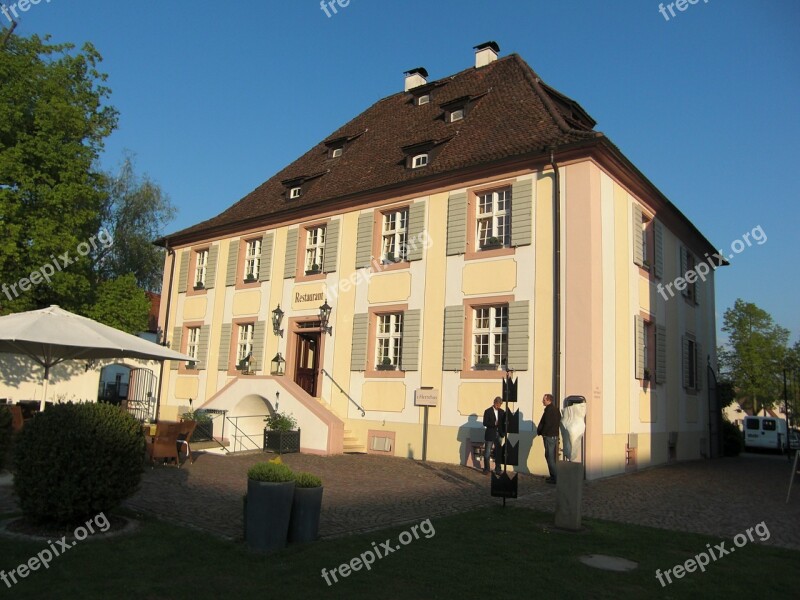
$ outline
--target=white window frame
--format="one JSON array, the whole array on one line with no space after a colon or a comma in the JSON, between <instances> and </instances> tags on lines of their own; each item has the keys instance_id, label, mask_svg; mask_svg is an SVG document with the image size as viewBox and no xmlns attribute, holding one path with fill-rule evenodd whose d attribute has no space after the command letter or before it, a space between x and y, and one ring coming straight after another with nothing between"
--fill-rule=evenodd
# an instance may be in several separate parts
<instances>
[{"instance_id":1,"label":"white window frame","mask_svg":"<svg viewBox=\"0 0 800 600\"><path fill-rule=\"evenodd\" d=\"M209 251L208 249L196 251L196 259L194 283L194 287L205 287L205 282L207 271Z\"/></svg>"},{"instance_id":2,"label":"white window frame","mask_svg":"<svg viewBox=\"0 0 800 600\"><path fill-rule=\"evenodd\" d=\"M473 365L488 364L503 367L508 364L508 304L500 304L496 305L472 306L472 317L473 321L471 347ZM484 356L488 356L488 363L481 363L480 359Z\"/></svg>"},{"instance_id":3,"label":"white window frame","mask_svg":"<svg viewBox=\"0 0 800 600\"><path fill-rule=\"evenodd\" d=\"M509 187L482 193L476 195L475 206L476 228L475 232L477 248L483 248L491 237L499 239L503 247L508 247L510 243L511 231L511 209L512 189Z\"/></svg>"},{"instance_id":4,"label":"white window frame","mask_svg":"<svg viewBox=\"0 0 800 600\"><path fill-rule=\"evenodd\" d=\"M299 187L294 187L290 188L289 194L289 198L291 199L295 199L300 197L302 192L301 193L302 188L298 186Z\"/></svg>"},{"instance_id":5,"label":"white window frame","mask_svg":"<svg viewBox=\"0 0 800 600\"><path fill-rule=\"evenodd\" d=\"M465 113L464 108L460 108L450 112L449 117L449 122L455 122L464 119Z\"/></svg>"},{"instance_id":6,"label":"white window frame","mask_svg":"<svg viewBox=\"0 0 800 600\"><path fill-rule=\"evenodd\" d=\"M258 280L260 269L260 262L262 247L262 239L259 238L246 241L245 264L244 278L246 281L251 274L254 280Z\"/></svg>"},{"instance_id":7,"label":"white window frame","mask_svg":"<svg viewBox=\"0 0 800 600\"><path fill-rule=\"evenodd\" d=\"M192 358L192 360L187 362L197 362L200 331L200 327L189 327L187 330L187 342L185 354L186 354Z\"/></svg>"},{"instance_id":8,"label":"white window frame","mask_svg":"<svg viewBox=\"0 0 800 600\"><path fill-rule=\"evenodd\" d=\"M407 260L407 244L408 220L409 210L407 206L403 208L382 213L381 262L386 263L400 262ZM389 254L393 254L393 259L389 259Z\"/></svg>"},{"instance_id":9,"label":"white window frame","mask_svg":"<svg viewBox=\"0 0 800 600\"><path fill-rule=\"evenodd\" d=\"M429 103L430 101L430 96L429 94L425 94L418 97L418 105L424 105Z\"/></svg>"},{"instance_id":10,"label":"white window frame","mask_svg":"<svg viewBox=\"0 0 800 600\"><path fill-rule=\"evenodd\" d=\"M239 325L237 347L237 366L249 355L253 352L254 323L244 323Z\"/></svg>"},{"instance_id":11,"label":"white window frame","mask_svg":"<svg viewBox=\"0 0 800 600\"><path fill-rule=\"evenodd\" d=\"M318 265L320 272L323 267L327 225L319 225L306 229L305 266L305 271L312 271L312 265Z\"/></svg>"},{"instance_id":12,"label":"white window frame","mask_svg":"<svg viewBox=\"0 0 800 600\"><path fill-rule=\"evenodd\" d=\"M416 155L412 158L412 168L416 169L417 168L421 168L427 166L429 163L429 157L427 153L424 153Z\"/></svg>"},{"instance_id":13,"label":"white window frame","mask_svg":"<svg viewBox=\"0 0 800 600\"><path fill-rule=\"evenodd\" d=\"M337 147L332 150L331 155L332 158L336 158L340 157L343 153L343 148L341 147Z\"/></svg>"},{"instance_id":14,"label":"white window frame","mask_svg":"<svg viewBox=\"0 0 800 600\"><path fill-rule=\"evenodd\" d=\"M376 328L375 359L376 366L382 366L384 357L388 357L395 368L399 367L402 354L402 344L404 316L402 312L396 313L381 313L377 314Z\"/></svg>"}]
</instances>

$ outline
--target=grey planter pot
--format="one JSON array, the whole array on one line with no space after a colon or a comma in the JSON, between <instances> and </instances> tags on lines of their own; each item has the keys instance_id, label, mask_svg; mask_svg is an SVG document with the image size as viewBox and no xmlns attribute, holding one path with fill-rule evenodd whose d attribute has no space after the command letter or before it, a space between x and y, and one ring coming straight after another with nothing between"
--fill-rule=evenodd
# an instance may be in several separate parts
<instances>
[{"instance_id":1,"label":"grey planter pot","mask_svg":"<svg viewBox=\"0 0 800 600\"><path fill-rule=\"evenodd\" d=\"M319 526L323 491L323 487L309 488L299 488L295 487L289 530L289 543L302 543L314 541L318 538Z\"/></svg>"},{"instance_id":2,"label":"grey planter pot","mask_svg":"<svg viewBox=\"0 0 800 600\"><path fill-rule=\"evenodd\" d=\"M247 545L251 549L263 552L280 549L286 546L295 485L294 481L277 483L254 481L248 479L248 491L246 504L245 535Z\"/></svg>"}]
</instances>

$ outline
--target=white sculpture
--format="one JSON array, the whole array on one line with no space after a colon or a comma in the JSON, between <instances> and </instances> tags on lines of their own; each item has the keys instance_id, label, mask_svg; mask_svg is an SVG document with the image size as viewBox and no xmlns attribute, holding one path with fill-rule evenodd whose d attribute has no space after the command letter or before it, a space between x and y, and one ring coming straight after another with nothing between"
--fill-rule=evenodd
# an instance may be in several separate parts
<instances>
[{"instance_id":1,"label":"white sculpture","mask_svg":"<svg viewBox=\"0 0 800 600\"><path fill-rule=\"evenodd\" d=\"M570 396L565 401L565 407L563 411L560 426L563 442L563 452L565 460L571 461L575 461L581 458L581 439L585 431L586 403L584 397L574 396Z\"/></svg>"}]
</instances>

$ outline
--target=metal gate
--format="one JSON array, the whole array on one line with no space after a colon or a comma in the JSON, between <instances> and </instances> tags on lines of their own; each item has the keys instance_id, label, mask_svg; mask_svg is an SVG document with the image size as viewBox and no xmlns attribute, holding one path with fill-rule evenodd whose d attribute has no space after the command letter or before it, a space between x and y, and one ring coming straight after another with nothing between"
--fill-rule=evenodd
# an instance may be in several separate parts
<instances>
[{"instance_id":1,"label":"metal gate","mask_svg":"<svg viewBox=\"0 0 800 600\"><path fill-rule=\"evenodd\" d=\"M128 412L140 421L151 420L155 418L156 399L155 394L157 379L152 370L143 368L132 368L130 372L128 389L127 404Z\"/></svg>"},{"instance_id":2,"label":"metal gate","mask_svg":"<svg viewBox=\"0 0 800 600\"><path fill-rule=\"evenodd\" d=\"M721 433L722 429L722 413L719 400L717 385L717 377L709 361L707 368L708 395L709 441L709 458L720 458L723 454L723 442Z\"/></svg>"}]
</instances>

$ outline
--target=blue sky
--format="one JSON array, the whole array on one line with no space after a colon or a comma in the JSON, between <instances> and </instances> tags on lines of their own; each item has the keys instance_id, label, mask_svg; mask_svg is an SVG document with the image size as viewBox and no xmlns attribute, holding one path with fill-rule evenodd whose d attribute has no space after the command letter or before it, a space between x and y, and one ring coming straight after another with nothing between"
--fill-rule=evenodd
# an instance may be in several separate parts
<instances>
[{"instance_id":1,"label":"blue sky","mask_svg":"<svg viewBox=\"0 0 800 600\"><path fill-rule=\"evenodd\" d=\"M800 3L793 1L700 0L666 20L654 0L618 1L353 0L328 18L317 0L248 0L226 3L202 0L42 0L22 14L17 34L50 33L56 42L93 43L103 55L112 101L121 113L119 128L108 140L102 166L114 169L126 149L136 153L138 171L148 173L171 197L179 212L168 231L178 230L219 213L378 99L401 90L405 70L423 65L435 80L473 65L473 45L489 40L498 41L502 54L519 53L547 83L581 103L605 134L689 217L716 247L725 249L760 225L768 241L743 248L717 276L717 325L738 296L760 306L791 331L793 341L800 337L800 254L797 249L800 177L796 142L800 137L800 36Z\"/></svg>"}]
</instances>

